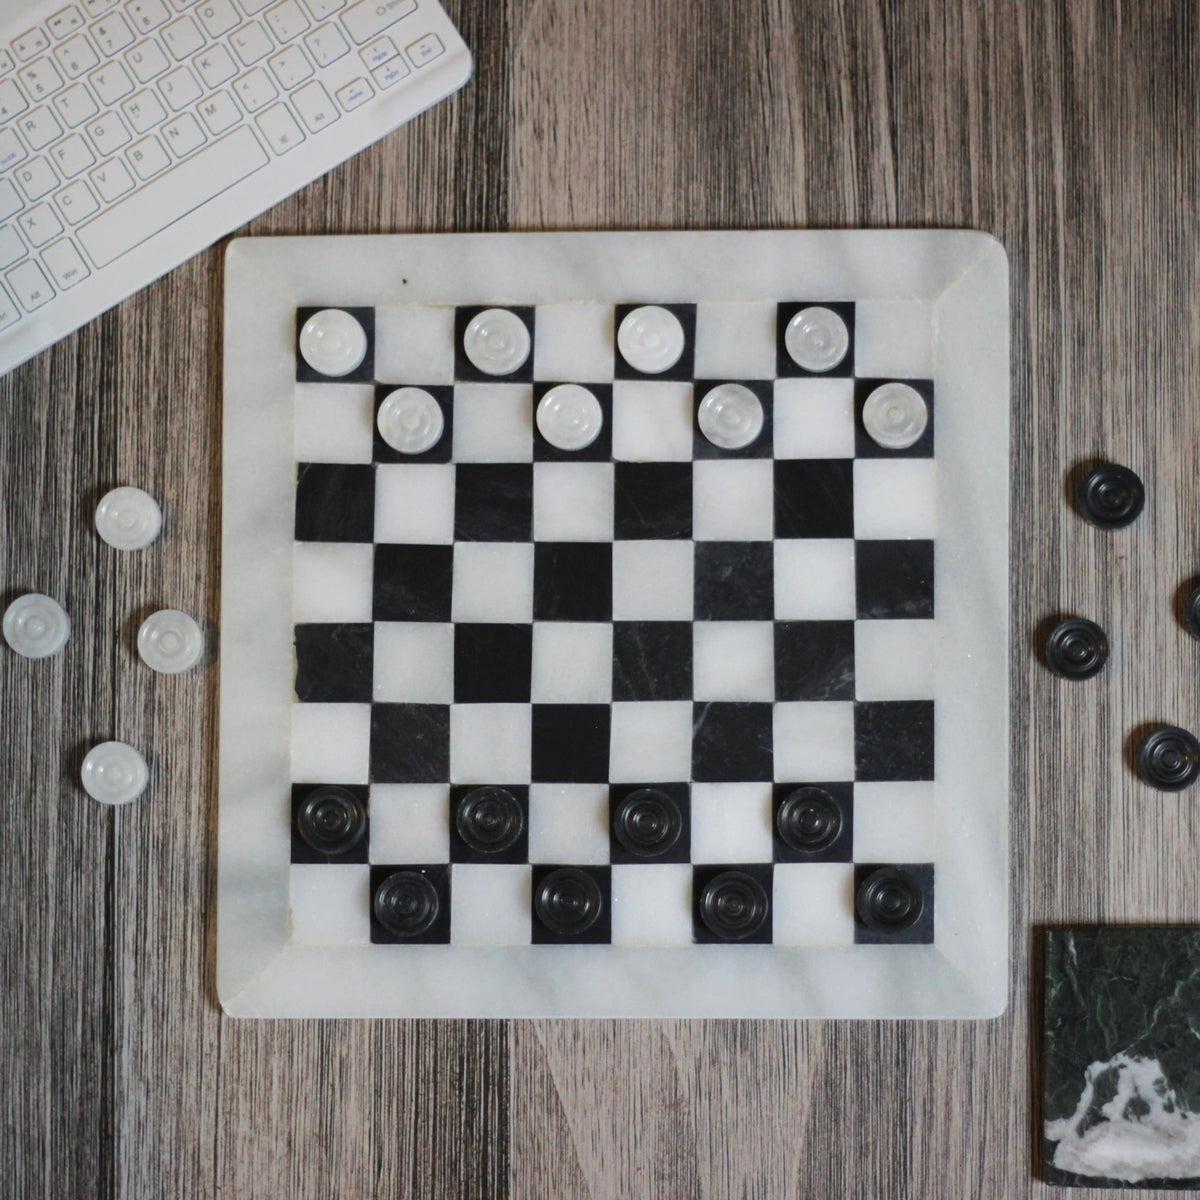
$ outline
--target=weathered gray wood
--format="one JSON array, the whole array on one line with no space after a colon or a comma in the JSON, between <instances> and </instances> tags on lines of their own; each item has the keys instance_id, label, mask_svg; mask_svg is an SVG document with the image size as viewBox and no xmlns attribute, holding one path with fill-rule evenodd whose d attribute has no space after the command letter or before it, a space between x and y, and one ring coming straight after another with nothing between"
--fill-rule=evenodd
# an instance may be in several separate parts
<instances>
[{"instance_id":1,"label":"weathered gray wood","mask_svg":"<svg viewBox=\"0 0 1200 1200\"><path fill-rule=\"evenodd\" d=\"M1012 264L1014 425L1012 1008L988 1024L697 1023L233 1023L218 1014L212 987L216 674L154 678L129 655L129 633L143 609L169 602L216 620L219 593L220 249L214 249L0 382L0 494L5 500L0 599L34 586L67 598L76 632L64 658L38 664L0 660L0 777L10 780L0 883L8 908L0 929L0 1061L16 1065L0 1086L0 1191L23 1197L505 1196L1016 1197L1048 1194L1036 1178L1034 925L1060 920L1197 919L1196 800L1156 796L1132 779L1121 758L1129 730L1156 717L1200 725L1199 651L1171 615L1175 587L1198 570L1200 323L1196 311L1200 9L1193 2L1023 3L1018 0L838 0L690 3L686 0L463 0L452 6L479 58L476 79L465 92L251 224L257 234L435 229L927 225L987 228L1005 241ZM1062 502L1066 470L1094 453L1130 462L1150 483L1149 511L1134 529L1109 537L1082 524ZM1116 650L1107 674L1084 686L1053 682L1029 656L1031 629L1055 610L1086 612L1108 627ZM152 796L120 814L93 806L74 784L81 746L113 734L145 745L153 755ZM88 525L96 495L115 482L139 482L167 499L168 535L146 554L120 556L97 542Z\"/></svg>"}]
</instances>

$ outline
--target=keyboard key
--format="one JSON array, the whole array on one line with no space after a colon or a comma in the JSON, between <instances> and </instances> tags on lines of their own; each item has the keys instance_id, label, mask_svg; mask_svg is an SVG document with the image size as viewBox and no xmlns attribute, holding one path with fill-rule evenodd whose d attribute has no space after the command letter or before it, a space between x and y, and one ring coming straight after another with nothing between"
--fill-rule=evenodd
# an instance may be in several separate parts
<instances>
[{"instance_id":1,"label":"keyboard key","mask_svg":"<svg viewBox=\"0 0 1200 1200\"><path fill-rule=\"evenodd\" d=\"M135 133L143 133L166 119L167 114L161 102L153 92L143 90L122 104L122 110Z\"/></svg>"},{"instance_id":2,"label":"keyboard key","mask_svg":"<svg viewBox=\"0 0 1200 1200\"><path fill-rule=\"evenodd\" d=\"M304 134L285 104L277 104L256 119L260 129L274 152L281 155L286 153L304 140Z\"/></svg>"},{"instance_id":3,"label":"keyboard key","mask_svg":"<svg viewBox=\"0 0 1200 1200\"><path fill-rule=\"evenodd\" d=\"M78 82L55 98L54 103L59 115L65 122L69 128L74 128L96 115L100 109L84 84Z\"/></svg>"},{"instance_id":4,"label":"keyboard key","mask_svg":"<svg viewBox=\"0 0 1200 1200\"><path fill-rule=\"evenodd\" d=\"M120 13L115 13L93 24L89 31L102 52L107 55L113 55L133 44L136 36L126 20Z\"/></svg>"},{"instance_id":5,"label":"keyboard key","mask_svg":"<svg viewBox=\"0 0 1200 1200\"><path fill-rule=\"evenodd\" d=\"M14 63L10 54L5 50L0 47L0 76L8 74L13 68Z\"/></svg>"},{"instance_id":6,"label":"keyboard key","mask_svg":"<svg viewBox=\"0 0 1200 1200\"><path fill-rule=\"evenodd\" d=\"M68 180L96 164L96 158L84 138L80 134L74 133L52 148L50 154L61 175Z\"/></svg>"},{"instance_id":7,"label":"keyboard key","mask_svg":"<svg viewBox=\"0 0 1200 1200\"><path fill-rule=\"evenodd\" d=\"M20 140L11 128L0 128L0 170L6 170L27 158L27 153Z\"/></svg>"},{"instance_id":8,"label":"keyboard key","mask_svg":"<svg viewBox=\"0 0 1200 1200\"><path fill-rule=\"evenodd\" d=\"M178 112L192 104L200 98L203 91L195 77L187 67L183 66L163 77L158 85L160 91L173 111Z\"/></svg>"},{"instance_id":9,"label":"keyboard key","mask_svg":"<svg viewBox=\"0 0 1200 1200\"><path fill-rule=\"evenodd\" d=\"M436 34L428 34L405 48L407 55L416 67L420 67L440 56L444 51L444 45Z\"/></svg>"},{"instance_id":10,"label":"keyboard key","mask_svg":"<svg viewBox=\"0 0 1200 1200\"><path fill-rule=\"evenodd\" d=\"M82 180L77 180L60 191L55 197L59 210L69 224L75 224L99 211L99 204L87 183Z\"/></svg>"},{"instance_id":11,"label":"keyboard key","mask_svg":"<svg viewBox=\"0 0 1200 1200\"><path fill-rule=\"evenodd\" d=\"M398 55L398 49L390 37L384 35L360 51L360 57L367 68L373 70Z\"/></svg>"},{"instance_id":12,"label":"keyboard key","mask_svg":"<svg viewBox=\"0 0 1200 1200\"><path fill-rule=\"evenodd\" d=\"M197 109L212 135L218 135L239 122L241 118L241 112L228 92L221 91L207 98Z\"/></svg>"},{"instance_id":13,"label":"keyboard key","mask_svg":"<svg viewBox=\"0 0 1200 1200\"><path fill-rule=\"evenodd\" d=\"M245 125L197 152L151 183L110 208L79 229L78 236L88 257L99 267L109 264L153 235L255 172L270 161L253 132Z\"/></svg>"},{"instance_id":14,"label":"keyboard key","mask_svg":"<svg viewBox=\"0 0 1200 1200\"><path fill-rule=\"evenodd\" d=\"M192 17L185 16L163 29L161 36L163 41L172 55L177 61L181 61L200 50L204 45L206 39Z\"/></svg>"},{"instance_id":15,"label":"keyboard key","mask_svg":"<svg viewBox=\"0 0 1200 1200\"><path fill-rule=\"evenodd\" d=\"M42 261L61 290L66 290L87 277L90 273L75 245L68 239L63 239L42 252Z\"/></svg>"},{"instance_id":16,"label":"keyboard key","mask_svg":"<svg viewBox=\"0 0 1200 1200\"><path fill-rule=\"evenodd\" d=\"M207 139L195 117L189 113L185 113L163 126L162 133L170 150L180 159L205 143Z\"/></svg>"},{"instance_id":17,"label":"keyboard key","mask_svg":"<svg viewBox=\"0 0 1200 1200\"><path fill-rule=\"evenodd\" d=\"M104 201L110 203L134 188L134 179L121 159L115 159L92 171L90 178Z\"/></svg>"},{"instance_id":18,"label":"keyboard key","mask_svg":"<svg viewBox=\"0 0 1200 1200\"><path fill-rule=\"evenodd\" d=\"M99 16L115 6L118 0L81 0L83 8L89 18Z\"/></svg>"},{"instance_id":19,"label":"keyboard key","mask_svg":"<svg viewBox=\"0 0 1200 1200\"><path fill-rule=\"evenodd\" d=\"M218 37L237 26L241 19L230 0L211 0L202 4L197 11L200 20L211 37Z\"/></svg>"},{"instance_id":20,"label":"keyboard key","mask_svg":"<svg viewBox=\"0 0 1200 1200\"><path fill-rule=\"evenodd\" d=\"M117 112L107 112L100 115L86 126L86 131L97 151L101 156L106 157L114 153L131 140L131 135L127 127Z\"/></svg>"},{"instance_id":21,"label":"keyboard key","mask_svg":"<svg viewBox=\"0 0 1200 1200\"><path fill-rule=\"evenodd\" d=\"M18 223L32 247L40 247L61 234L63 227L55 211L49 204L43 203L25 212L18 217Z\"/></svg>"},{"instance_id":22,"label":"keyboard key","mask_svg":"<svg viewBox=\"0 0 1200 1200\"><path fill-rule=\"evenodd\" d=\"M35 201L46 195L58 186L59 180L54 170L46 159L39 157L31 160L16 171L16 178L28 201Z\"/></svg>"},{"instance_id":23,"label":"keyboard key","mask_svg":"<svg viewBox=\"0 0 1200 1200\"><path fill-rule=\"evenodd\" d=\"M265 14L266 21L279 43L284 44L311 28L310 23L296 0L285 0Z\"/></svg>"},{"instance_id":24,"label":"keyboard key","mask_svg":"<svg viewBox=\"0 0 1200 1200\"><path fill-rule=\"evenodd\" d=\"M144 180L150 179L170 165L170 159L158 138L152 135L137 143L126 152L126 157L139 177Z\"/></svg>"},{"instance_id":25,"label":"keyboard key","mask_svg":"<svg viewBox=\"0 0 1200 1200\"><path fill-rule=\"evenodd\" d=\"M278 91L264 70L258 68L245 75L234 83L234 90L244 109L249 113L256 112L278 97Z\"/></svg>"},{"instance_id":26,"label":"keyboard key","mask_svg":"<svg viewBox=\"0 0 1200 1200\"><path fill-rule=\"evenodd\" d=\"M15 227L10 224L0 228L0 269L7 268L24 256L27 252L25 245Z\"/></svg>"},{"instance_id":27,"label":"keyboard key","mask_svg":"<svg viewBox=\"0 0 1200 1200\"><path fill-rule=\"evenodd\" d=\"M25 67L18 71L17 76L29 97L35 102L48 97L59 90L63 85L63 79L50 59L44 58Z\"/></svg>"},{"instance_id":28,"label":"keyboard key","mask_svg":"<svg viewBox=\"0 0 1200 1200\"><path fill-rule=\"evenodd\" d=\"M14 184L10 179L0 178L0 220L4 220L18 212L23 206L23 202Z\"/></svg>"},{"instance_id":29,"label":"keyboard key","mask_svg":"<svg viewBox=\"0 0 1200 1200\"><path fill-rule=\"evenodd\" d=\"M372 77L379 88L384 91L411 73L409 68L402 59L397 58L372 71Z\"/></svg>"},{"instance_id":30,"label":"keyboard key","mask_svg":"<svg viewBox=\"0 0 1200 1200\"><path fill-rule=\"evenodd\" d=\"M343 12L341 19L355 42L361 45L373 38L418 8L415 0L362 0Z\"/></svg>"},{"instance_id":31,"label":"keyboard key","mask_svg":"<svg viewBox=\"0 0 1200 1200\"><path fill-rule=\"evenodd\" d=\"M336 95L339 103L346 112L351 111L367 101L373 94L373 90L365 79L359 78L337 90Z\"/></svg>"},{"instance_id":32,"label":"keyboard key","mask_svg":"<svg viewBox=\"0 0 1200 1200\"><path fill-rule=\"evenodd\" d=\"M147 39L125 54L125 58L139 82L146 83L169 69L170 65L165 53L154 39Z\"/></svg>"},{"instance_id":33,"label":"keyboard key","mask_svg":"<svg viewBox=\"0 0 1200 1200\"><path fill-rule=\"evenodd\" d=\"M21 313L17 306L2 288L0 288L0 330L7 328L20 319Z\"/></svg>"},{"instance_id":34,"label":"keyboard key","mask_svg":"<svg viewBox=\"0 0 1200 1200\"><path fill-rule=\"evenodd\" d=\"M38 28L33 28L13 41L12 48L17 59L25 63L49 47L49 40L44 32Z\"/></svg>"},{"instance_id":35,"label":"keyboard key","mask_svg":"<svg viewBox=\"0 0 1200 1200\"><path fill-rule=\"evenodd\" d=\"M240 0L241 5L247 14L251 16L255 15L270 4L273 0Z\"/></svg>"},{"instance_id":36,"label":"keyboard key","mask_svg":"<svg viewBox=\"0 0 1200 1200\"><path fill-rule=\"evenodd\" d=\"M24 115L18 120L17 125L23 137L33 150L40 150L62 135L62 127L53 112L48 108L42 107ZM0 170L11 164L4 161L0 154Z\"/></svg>"},{"instance_id":37,"label":"keyboard key","mask_svg":"<svg viewBox=\"0 0 1200 1200\"><path fill-rule=\"evenodd\" d=\"M126 11L136 27L143 32L149 32L166 22L171 15L161 0L129 0L126 6Z\"/></svg>"},{"instance_id":38,"label":"keyboard key","mask_svg":"<svg viewBox=\"0 0 1200 1200\"><path fill-rule=\"evenodd\" d=\"M124 67L118 61L106 64L88 78L102 104L111 106L134 90L134 84Z\"/></svg>"},{"instance_id":39,"label":"keyboard key","mask_svg":"<svg viewBox=\"0 0 1200 1200\"><path fill-rule=\"evenodd\" d=\"M312 77L314 71L303 50L299 45L292 45L271 59L268 64L279 85L285 89L289 89Z\"/></svg>"},{"instance_id":40,"label":"keyboard key","mask_svg":"<svg viewBox=\"0 0 1200 1200\"><path fill-rule=\"evenodd\" d=\"M317 80L294 92L291 98L302 119L310 132L316 133L338 119L339 113L322 84Z\"/></svg>"},{"instance_id":41,"label":"keyboard key","mask_svg":"<svg viewBox=\"0 0 1200 1200\"><path fill-rule=\"evenodd\" d=\"M238 67L228 49L223 45L215 45L193 59L193 65L209 89L217 87L237 74Z\"/></svg>"},{"instance_id":42,"label":"keyboard key","mask_svg":"<svg viewBox=\"0 0 1200 1200\"><path fill-rule=\"evenodd\" d=\"M341 10L346 6L347 0L303 0L314 21L319 21Z\"/></svg>"},{"instance_id":43,"label":"keyboard key","mask_svg":"<svg viewBox=\"0 0 1200 1200\"><path fill-rule=\"evenodd\" d=\"M55 59L66 77L73 80L99 64L99 57L85 36L79 35L56 47L54 51Z\"/></svg>"},{"instance_id":44,"label":"keyboard key","mask_svg":"<svg viewBox=\"0 0 1200 1200\"><path fill-rule=\"evenodd\" d=\"M0 80L0 121L7 121L25 111L28 105L16 84L10 79Z\"/></svg>"},{"instance_id":45,"label":"keyboard key","mask_svg":"<svg viewBox=\"0 0 1200 1200\"><path fill-rule=\"evenodd\" d=\"M315 30L304 41L318 66L324 68L348 53L349 46L340 30L335 25L327 25Z\"/></svg>"},{"instance_id":46,"label":"keyboard key","mask_svg":"<svg viewBox=\"0 0 1200 1200\"><path fill-rule=\"evenodd\" d=\"M243 65L250 66L257 62L272 51L272 42L260 23L252 22L241 28L231 35L230 42Z\"/></svg>"},{"instance_id":47,"label":"keyboard key","mask_svg":"<svg viewBox=\"0 0 1200 1200\"><path fill-rule=\"evenodd\" d=\"M52 286L36 261L30 259L20 265L7 275L8 284L26 311L32 312L49 301L55 293Z\"/></svg>"},{"instance_id":48,"label":"keyboard key","mask_svg":"<svg viewBox=\"0 0 1200 1200\"><path fill-rule=\"evenodd\" d=\"M78 8L73 5L62 9L48 18L46 23L50 33L55 39L62 39L82 27L84 19Z\"/></svg>"}]
</instances>

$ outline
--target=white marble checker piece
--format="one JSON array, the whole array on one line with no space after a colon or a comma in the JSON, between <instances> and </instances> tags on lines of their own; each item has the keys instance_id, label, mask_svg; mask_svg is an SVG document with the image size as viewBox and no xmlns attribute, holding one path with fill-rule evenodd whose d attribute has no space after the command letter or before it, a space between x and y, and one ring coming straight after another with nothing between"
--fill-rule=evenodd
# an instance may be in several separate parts
<instances>
[{"instance_id":1,"label":"white marble checker piece","mask_svg":"<svg viewBox=\"0 0 1200 1200\"><path fill-rule=\"evenodd\" d=\"M763 233L426 236L241 240L231 248L227 281L218 986L224 1008L237 1015L981 1017L1003 1010L1007 980L1007 259L992 239L971 233Z\"/></svg>"}]
</instances>

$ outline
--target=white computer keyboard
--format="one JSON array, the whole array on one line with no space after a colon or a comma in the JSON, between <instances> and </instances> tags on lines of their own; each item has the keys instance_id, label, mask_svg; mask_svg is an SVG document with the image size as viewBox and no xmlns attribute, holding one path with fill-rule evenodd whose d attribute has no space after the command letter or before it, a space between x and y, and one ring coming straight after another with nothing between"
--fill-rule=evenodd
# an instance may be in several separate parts
<instances>
[{"instance_id":1,"label":"white computer keyboard","mask_svg":"<svg viewBox=\"0 0 1200 1200\"><path fill-rule=\"evenodd\" d=\"M0 0L0 374L50 344L461 86L472 72L471 54L436 0L80 0L67 4Z\"/></svg>"}]
</instances>

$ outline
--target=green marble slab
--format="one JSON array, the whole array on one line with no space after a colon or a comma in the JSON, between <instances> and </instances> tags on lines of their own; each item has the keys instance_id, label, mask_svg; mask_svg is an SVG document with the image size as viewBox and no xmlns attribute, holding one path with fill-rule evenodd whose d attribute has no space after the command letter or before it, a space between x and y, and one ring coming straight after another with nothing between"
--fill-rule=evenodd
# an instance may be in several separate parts
<instances>
[{"instance_id":1,"label":"green marble slab","mask_svg":"<svg viewBox=\"0 0 1200 1200\"><path fill-rule=\"evenodd\" d=\"M1153 927L1085 927L1048 930L1046 945L1043 1127L1046 1178L1053 1182L1075 1186L1200 1188L1200 926Z\"/></svg>"}]
</instances>

